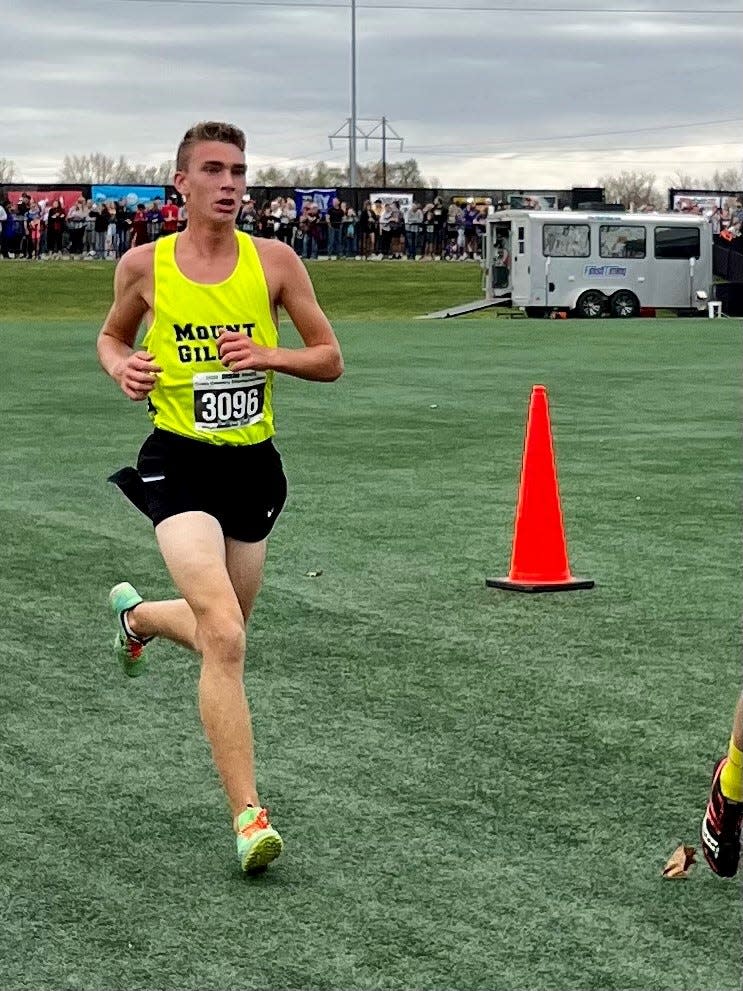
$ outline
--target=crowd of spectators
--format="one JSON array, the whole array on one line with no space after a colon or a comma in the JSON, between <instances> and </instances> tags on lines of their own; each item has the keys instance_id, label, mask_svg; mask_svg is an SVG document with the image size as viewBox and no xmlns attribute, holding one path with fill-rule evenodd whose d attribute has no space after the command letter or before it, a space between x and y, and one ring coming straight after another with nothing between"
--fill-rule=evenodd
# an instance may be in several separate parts
<instances>
[{"instance_id":1,"label":"crowd of spectators","mask_svg":"<svg viewBox=\"0 0 743 991\"><path fill-rule=\"evenodd\" d=\"M336 197L324 212L316 201L305 202L298 213L292 197L278 197L260 204L246 194L236 217L237 228L254 236L281 240L306 259L325 257L332 259L480 260L482 240L488 215L496 209L491 199L454 198L447 205L439 195L426 203L389 199L366 200L358 211ZM0 254L3 258L42 259L49 258L118 259L130 248L185 228L188 212L175 193L164 200L132 203L123 197L117 201L78 198L69 209L58 199L47 201L23 192L15 206L8 200L0 201ZM691 198L677 202L676 211L707 214L714 232L730 239L740 237L743 224L743 207L740 200L727 200L722 208L706 208Z\"/></svg>"},{"instance_id":2,"label":"crowd of spectators","mask_svg":"<svg viewBox=\"0 0 743 991\"><path fill-rule=\"evenodd\" d=\"M717 205L720 201L715 202L716 197L708 197L682 196L677 198L673 212L689 214L706 217L712 226L714 236L721 236L728 241L740 237L743 233L743 202L740 198L730 197L723 198L721 205Z\"/></svg>"},{"instance_id":3,"label":"crowd of spectators","mask_svg":"<svg viewBox=\"0 0 743 991\"><path fill-rule=\"evenodd\" d=\"M101 259L121 257L129 248L183 228L186 222L185 208L179 205L177 196L173 195L165 203L158 199L147 203L129 204L126 199L97 201L80 197L67 210L59 199L38 201L28 193L22 193L15 207L7 200L0 202L0 253L3 258L39 259L68 257Z\"/></svg>"},{"instance_id":4,"label":"crowd of spectators","mask_svg":"<svg viewBox=\"0 0 743 991\"><path fill-rule=\"evenodd\" d=\"M312 259L320 257L366 259L479 260L486 218L495 209L489 199L476 204L472 197L462 204L453 201L446 205L440 196L427 203L367 200L357 212L347 203L335 198L324 213L316 202L305 202L298 215L293 198L283 196L260 204L246 194L236 217L237 228L253 236L280 239L304 258ZM59 199L48 201L23 193L15 206L7 200L0 202L0 253L3 258L42 259L50 258L119 259L129 248L185 228L188 211L175 194L163 201L131 204L125 199L92 201L81 197L67 210Z\"/></svg>"},{"instance_id":5,"label":"crowd of spectators","mask_svg":"<svg viewBox=\"0 0 743 991\"><path fill-rule=\"evenodd\" d=\"M488 214L493 211L492 202L486 201L477 206L471 197L463 206L453 201L447 207L439 196L424 205L416 202L403 204L399 201L365 200L359 211L335 197L324 214L316 202L306 202L298 215L292 198L278 198L259 207L248 195L238 214L237 226L247 233L265 237L276 237L288 244L304 258L311 259L326 256L332 260L343 258L368 259L465 259L479 260L481 256L481 240Z\"/></svg>"}]
</instances>

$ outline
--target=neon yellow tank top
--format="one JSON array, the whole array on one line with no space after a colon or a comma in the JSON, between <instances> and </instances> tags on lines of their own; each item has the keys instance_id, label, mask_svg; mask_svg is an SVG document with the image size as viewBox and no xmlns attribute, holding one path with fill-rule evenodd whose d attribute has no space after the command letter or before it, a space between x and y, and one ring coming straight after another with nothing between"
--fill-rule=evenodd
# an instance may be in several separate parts
<instances>
[{"instance_id":1,"label":"neon yellow tank top","mask_svg":"<svg viewBox=\"0 0 743 991\"><path fill-rule=\"evenodd\" d=\"M142 344L163 370L149 396L149 415L157 428L216 445L249 445L261 442L274 434L272 399L273 372L231 372L219 361L217 339L222 330L246 333L259 344L268 347L277 347L278 333L272 317L267 284L257 251L249 235L236 231L239 258L232 273L225 281L214 284L202 284L191 281L182 274L175 261L176 234L157 239L154 251L154 317Z\"/></svg>"}]
</instances>

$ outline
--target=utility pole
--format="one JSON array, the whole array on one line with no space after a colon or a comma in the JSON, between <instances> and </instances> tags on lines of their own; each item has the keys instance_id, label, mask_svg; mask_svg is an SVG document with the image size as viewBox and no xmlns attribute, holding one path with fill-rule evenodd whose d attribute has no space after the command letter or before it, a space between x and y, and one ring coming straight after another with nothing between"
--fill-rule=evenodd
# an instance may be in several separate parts
<instances>
[{"instance_id":1,"label":"utility pole","mask_svg":"<svg viewBox=\"0 0 743 991\"><path fill-rule=\"evenodd\" d=\"M349 184L352 188L356 188L354 180L357 180L356 155L356 139L363 139L366 151L369 147L369 142L378 140L382 142L382 186L386 189L387 181L387 146L390 141L399 142L399 151L403 150L404 139L395 130L390 124L387 118L384 116L380 118L356 118L354 122L350 117L333 133L328 136L331 150L334 148L333 140L348 140L350 145L349 152Z\"/></svg>"},{"instance_id":2,"label":"utility pole","mask_svg":"<svg viewBox=\"0 0 743 991\"><path fill-rule=\"evenodd\" d=\"M349 186L356 189L357 181L356 133L357 129L356 111L356 0L351 0L351 115L349 123Z\"/></svg>"},{"instance_id":3,"label":"utility pole","mask_svg":"<svg viewBox=\"0 0 743 991\"><path fill-rule=\"evenodd\" d=\"M386 118L384 115L382 118L382 183L383 190L387 188L386 167Z\"/></svg>"}]
</instances>

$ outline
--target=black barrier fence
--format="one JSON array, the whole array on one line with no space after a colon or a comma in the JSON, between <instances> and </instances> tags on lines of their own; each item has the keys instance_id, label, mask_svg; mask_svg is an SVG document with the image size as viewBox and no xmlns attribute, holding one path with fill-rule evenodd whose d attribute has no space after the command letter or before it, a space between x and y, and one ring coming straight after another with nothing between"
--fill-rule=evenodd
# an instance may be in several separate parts
<instances>
[{"instance_id":1,"label":"black barrier fence","mask_svg":"<svg viewBox=\"0 0 743 991\"><path fill-rule=\"evenodd\" d=\"M730 240L715 236L714 240L713 255L713 272L716 277L725 281L715 285L715 298L722 303L723 312L729 316L743 316L743 238L737 238Z\"/></svg>"},{"instance_id":2,"label":"black barrier fence","mask_svg":"<svg viewBox=\"0 0 743 991\"><path fill-rule=\"evenodd\" d=\"M738 238L728 241L721 237L714 237L713 268L714 275L727 281L736 282L743 282L743 238Z\"/></svg>"}]
</instances>

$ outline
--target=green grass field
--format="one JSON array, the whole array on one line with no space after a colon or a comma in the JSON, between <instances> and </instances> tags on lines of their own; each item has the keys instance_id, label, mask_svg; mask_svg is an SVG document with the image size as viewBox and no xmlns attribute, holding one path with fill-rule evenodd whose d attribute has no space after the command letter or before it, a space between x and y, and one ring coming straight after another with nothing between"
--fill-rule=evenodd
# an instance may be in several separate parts
<instances>
[{"instance_id":1,"label":"green grass field","mask_svg":"<svg viewBox=\"0 0 743 991\"><path fill-rule=\"evenodd\" d=\"M174 594L145 521L104 481L109 472L132 461L149 427L143 406L129 403L97 367L93 342L111 294L111 265L0 264L2 446L0 608L3 635L0 864L0 989L55 989L582 989L734 989L741 982L739 887L697 864L686 882L661 879L662 864L681 840L695 845L713 762L724 751L740 680L740 322L731 320L533 321L494 317L418 323L412 315L478 296L479 273L473 265L316 264L311 271L343 345L347 372L332 386L283 379L277 386L278 441L290 480L290 501L271 541L266 581L251 627L246 680L254 713L260 788L286 843L286 854L259 880L239 877L229 823L196 710L197 660L166 644L156 644L148 677L129 683L111 661L108 587L126 577L153 598ZM596 579L595 591L530 597L485 589L484 578L507 571L529 388L540 381L548 386L571 563L575 573Z\"/></svg>"}]
</instances>

